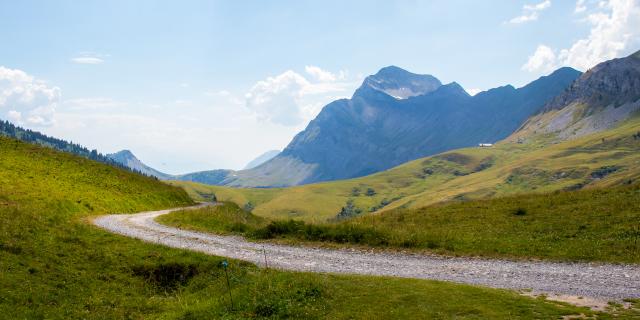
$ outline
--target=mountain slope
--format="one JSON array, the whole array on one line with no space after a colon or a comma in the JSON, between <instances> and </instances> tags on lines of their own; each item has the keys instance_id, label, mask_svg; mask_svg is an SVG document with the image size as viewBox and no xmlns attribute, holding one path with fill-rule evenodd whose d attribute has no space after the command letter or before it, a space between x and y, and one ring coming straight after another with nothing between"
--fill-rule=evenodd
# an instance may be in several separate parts
<instances>
[{"instance_id":1,"label":"mountain slope","mask_svg":"<svg viewBox=\"0 0 640 320\"><path fill-rule=\"evenodd\" d=\"M171 182L185 187L192 196L197 198L201 194L215 194L219 200L236 202L241 205L251 202L257 215L277 219L295 218L313 222L321 222L335 218L349 200L364 213L371 212L378 213L397 208L420 208L440 202L490 198L525 193L539 193L565 189L570 190L634 183L640 180L640 116L626 121L615 128L558 143L550 143L545 139L532 139L525 143L504 141L491 148L474 147L455 150L409 162L389 170L359 178L283 188L235 188L180 182Z\"/></svg>"},{"instance_id":2,"label":"mountain slope","mask_svg":"<svg viewBox=\"0 0 640 320\"><path fill-rule=\"evenodd\" d=\"M412 161L391 169L361 178L277 189L240 189L192 184L183 184L192 195L214 193L222 200L229 200L241 204L252 202L256 214L274 218L295 218L313 221L325 221L336 217L349 201L363 212L382 212L396 208L421 208L438 202L485 198L529 192L547 192L565 189L569 190L635 183L640 179L640 116L628 108L638 104L638 86L640 77L637 72L640 52L629 57L600 64L588 72L546 105L541 112L527 120L518 132L490 148L463 148ZM554 85L546 81L533 83L520 89L502 87L478 95L482 100L497 96L508 97L517 89L527 93L524 97L545 92L545 85ZM560 122L555 117L566 110L576 121L558 131L536 132L535 124L540 123L541 127ZM596 117L616 120L594 130L574 131L572 126L583 121L592 121ZM488 122L492 113L478 115ZM579 104L584 112L576 112L575 106ZM562 68L559 72L573 72Z\"/></svg>"},{"instance_id":3,"label":"mountain slope","mask_svg":"<svg viewBox=\"0 0 640 320\"><path fill-rule=\"evenodd\" d=\"M47 147L79 156L85 158L126 169L130 169L138 173L143 173L128 166L100 153L95 149L91 150L78 144L60 139L48 136L39 132L17 126L7 121L0 120L0 136L3 136L38 145Z\"/></svg>"},{"instance_id":4,"label":"mountain slope","mask_svg":"<svg viewBox=\"0 0 640 320\"><path fill-rule=\"evenodd\" d=\"M357 177L388 169L407 161L449 150L487 142L495 142L508 136L529 116L538 112L547 101L565 89L581 73L569 68L562 68L521 88L506 86L490 90L471 97L456 83L442 85L433 76L413 74L396 67L386 67L374 75L367 77L351 99L338 100L328 104L303 132L299 133L278 156L255 169L235 172L221 180L201 182L243 187L252 186L286 186Z\"/></svg>"},{"instance_id":5,"label":"mountain slope","mask_svg":"<svg viewBox=\"0 0 640 320\"><path fill-rule=\"evenodd\" d=\"M106 157L111 159L116 162L121 164L133 170L150 176L154 176L160 179L166 180L174 178L174 176L161 172L148 166L138 159L131 151L127 150L122 150L115 153L105 155Z\"/></svg>"},{"instance_id":6,"label":"mountain slope","mask_svg":"<svg viewBox=\"0 0 640 320\"><path fill-rule=\"evenodd\" d=\"M559 140L570 139L611 128L640 110L640 51L628 57L610 60L599 64L585 73L579 78L564 92L545 105L541 113L528 120L510 139L515 140L524 140L537 135L550 135Z\"/></svg>"},{"instance_id":7,"label":"mountain slope","mask_svg":"<svg viewBox=\"0 0 640 320\"><path fill-rule=\"evenodd\" d=\"M251 169L256 167L262 164L278 155L280 152L280 150L271 150L262 154L251 161L242 169L244 170Z\"/></svg>"}]
</instances>

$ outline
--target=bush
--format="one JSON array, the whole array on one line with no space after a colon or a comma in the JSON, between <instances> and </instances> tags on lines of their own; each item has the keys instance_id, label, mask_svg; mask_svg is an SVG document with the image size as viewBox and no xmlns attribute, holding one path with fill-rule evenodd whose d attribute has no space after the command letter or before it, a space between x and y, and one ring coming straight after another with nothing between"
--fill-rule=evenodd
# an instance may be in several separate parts
<instances>
[{"instance_id":1,"label":"bush","mask_svg":"<svg viewBox=\"0 0 640 320\"><path fill-rule=\"evenodd\" d=\"M519 208L515 209L512 213L513 215L518 216L523 216L527 214L527 213L526 209L522 208Z\"/></svg>"},{"instance_id":2,"label":"bush","mask_svg":"<svg viewBox=\"0 0 640 320\"><path fill-rule=\"evenodd\" d=\"M271 239L281 237L290 237L310 241L325 241L341 243L366 244L376 246L389 244L387 235L375 230L371 228L340 224L332 225L321 225L307 224L302 221L289 220L287 221L273 221L265 227L255 230L252 235L254 238L263 239Z\"/></svg>"},{"instance_id":3,"label":"bush","mask_svg":"<svg viewBox=\"0 0 640 320\"><path fill-rule=\"evenodd\" d=\"M134 275L141 277L161 290L171 292L177 289L177 287L187 284L188 281L199 273L196 265L172 262L172 263L153 265L141 265L133 267L132 271Z\"/></svg>"}]
</instances>

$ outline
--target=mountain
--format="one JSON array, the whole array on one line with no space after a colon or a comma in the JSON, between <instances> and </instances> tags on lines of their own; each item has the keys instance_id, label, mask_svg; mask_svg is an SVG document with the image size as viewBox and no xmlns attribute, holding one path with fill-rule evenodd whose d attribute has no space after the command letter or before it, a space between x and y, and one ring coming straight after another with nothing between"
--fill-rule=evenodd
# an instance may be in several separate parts
<instances>
[{"instance_id":1,"label":"mountain","mask_svg":"<svg viewBox=\"0 0 640 320\"><path fill-rule=\"evenodd\" d=\"M381 69L379 72L366 78L364 81L363 87L373 88L397 99L405 99L411 97L425 94L434 91L443 84L438 79L430 75L421 75L412 73L395 66L390 66Z\"/></svg>"},{"instance_id":2,"label":"mountain","mask_svg":"<svg viewBox=\"0 0 640 320\"><path fill-rule=\"evenodd\" d=\"M166 180L174 178L173 176L159 171L150 167L146 165L137 158L131 151L127 150L123 150L118 152L106 155L106 157L129 168L133 170L150 176L154 176L160 179Z\"/></svg>"},{"instance_id":3,"label":"mountain","mask_svg":"<svg viewBox=\"0 0 640 320\"><path fill-rule=\"evenodd\" d=\"M520 127L509 139L523 141L530 138L542 135L551 135L558 140L571 139L611 128L634 115L640 110L640 50L628 57L610 60L599 64L586 72L562 93L545 105L540 113L531 118Z\"/></svg>"},{"instance_id":4,"label":"mountain","mask_svg":"<svg viewBox=\"0 0 640 320\"><path fill-rule=\"evenodd\" d=\"M278 155L280 152L280 150L271 150L262 154L253 160L248 163L244 168L243 170L246 170L251 169L257 167L262 164Z\"/></svg>"},{"instance_id":5,"label":"mountain","mask_svg":"<svg viewBox=\"0 0 640 320\"><path fill-rule=\"evenodd\" d=\"M85 158L93 160L110 165L133 171L137 173L143 173L100 153L95 149L90 150L87 148L78 144L46 135L39 132L17 126L7 121L0 120L0 136L3 136L16 139L21 141L46 147L72 154Z\"/></svg>"},{"instance_id":6,"label":"mountain","mask_svg":"<svg viewBox=\"0 0 640 320\"><path fill-rule=\"evenodd\" d=\"M215 169L217 170L212 170L196 172L180 175L174 176L173 179L183 181L188 181L202 183L207 184L220 185L224 184L225 179L229 178L233 178L235 171L231 170L223 169Z\"/></svg>"},{"instance_id":7,"label":"mountain","mask_svg":"<svg viewBox=\"0 0 640 320\"><path fill-rule=\"evenodd\" d=\"M510 85L489 90L472 97L457 83L443 84L432 75L420 75L392 66L382 69L377 73L366 78L350 99L341 99L326 105L304 131L300 132L280 154L256 168L216 175L214 180L199 182L242 187L265 187L286 186L357 177L385 170L408 161L452 149L470 146L486 142L491 143L505 138L518 128L528 117L539 112L548 101L563 92L581 73L571 68L562 68L521 88L515 88Z\"/></svg>"},{"instance_id":8,"label":"mountain","mask_svg":"<svg viewBox=\"0 0 640 320\"><path fill-rule=\"evenodd\" d=\"M493 198L530 193L545 193L561 190L589 189L640 183L640 117L634 117L614 128L569 140L550 143L526 142L522 143L503 141L490 148L473 147L453 150L408 162L385 171L359 178L310 184L288 188L257 189L194 184L187 182L177 182L196 199L207 200L203 195L213 194L221 201L231 201L243 206L249 201L255 206L252 212L260 216L283 220L297 219L315 222L333 220L350 201L363 215L369 212L381 213L400 208L421 208L443 202ZM481 216L476 215L476 219L483 220ZM384 217L387 213L376 216Z\"/></svg>"},{"instance_id":9,"label":"mountain","mask_svg":"<svg viewBox=\"0 0 640 320\"><path fill-rule=\"evenodd\" d=\"M511 136L490 148L471 147L453 150L408 162L394 168L364 177L304 185L293 188L260 190L219 186L207 186L178 183L197 198L201 194L213 193L220 200L255 204L253 213L277 219L303 219L316 222L334 219L348 203L362 212L379 212L402 208L420 208L441 202L490 198L534 192L541 193L559 190L574 190L640 183L640 51L628 57L609 61L600 64L580 76L555 97L546 96L547 102ZM494 100L494 111L500 110L501 98L512 101L514 96L520 96L520 103L525 110L536 104L526 97L549 94L548 88L565 84L561 74L577 74L573 69L561 69L518 90L508 86L494 89L478 94L475 103L476 108ZM491 111L477 114L484 121L490 121ZM426 99L427 95L407 99ZM270 162L282 159L281 154ZM269 162L259 168L270 166ZM315 121L323 120L320 116Z\"/></svg>"}]
</instances>

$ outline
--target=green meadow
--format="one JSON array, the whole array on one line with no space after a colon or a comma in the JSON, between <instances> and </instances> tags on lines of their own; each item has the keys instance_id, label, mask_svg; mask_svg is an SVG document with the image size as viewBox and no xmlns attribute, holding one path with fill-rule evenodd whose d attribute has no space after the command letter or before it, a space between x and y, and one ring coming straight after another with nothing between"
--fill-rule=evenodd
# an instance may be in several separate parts
<instances>
[{"instance_id":1,"label":"green meadow","mask_svg":"<svg viewBox=\"0 0 640 320\"><path fill-rule=\"evenodd\" d=\"M231 309L221 258L154 245L108 233L89 224L90 217L110 213L126 213L188 205L193 203L183 190L162 183L156 180L75 156L5 138L0 138L0 314L7 319L193 319L286 318L319 319L452 318L463 319L547 319L582 314L606 319L614 316L631 318L638 315L632 310L612 310L608 313L595 313L587 309L522 296L514 292L440 282L390 278L299 273L260 269L248 263L231 261L228 269L234 305Z\"/></svg>"},{"instance_id":2,"label":"green meadow","mask_svg":"<svg viewBox=\"0 0 640 320\"><path fill-rule=\"evenodd\" d=\"M361 215L355 218L316 224L293 220L269 220L245 211L233 203L198 210L180 211L159 218L160 222L178 227L225 234L241 234L256 240L276 240L289 243L305 242L319 245L360 246L419 251L449 255L477 256L528 259L532 258L563 261L590 261L632 263L640 263L640 184L573 191L558 191L546 194L533 194L437 204L419 209L396 209L380 214Z\"/></svg>"}]
</instances>

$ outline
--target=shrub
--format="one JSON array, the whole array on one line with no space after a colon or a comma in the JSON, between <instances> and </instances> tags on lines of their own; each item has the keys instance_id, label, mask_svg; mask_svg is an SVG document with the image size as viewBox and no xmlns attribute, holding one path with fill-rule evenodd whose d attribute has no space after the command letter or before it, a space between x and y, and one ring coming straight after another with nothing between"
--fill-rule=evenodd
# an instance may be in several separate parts
<instances>
[{"instance_id":1,"label":"shrub","mask_svg":"<svg viewBox=\"0 0 640 320\"><path fill-rule=\"evenodd\" d=\"M621 168L617 166L604 166L595 170L591 173L591 177L594 179L599 179L603 178L608 175L619 170Z\"/></svg>"},{"instance_id":2,"label":"shrub","mask_svg":"<svg viewBox=\"0 0 640 320\"><path fill-rule=\"evenodd\" d=\"M518 216L523 216L527 214L527 213L526 209L522 208L519 208L515 209L512 213L513 215Z\"/></svg>"},{"instance_id":3,"label":"shrub","mask_svg":"<svg viewBox=\"0 0 640 320\"><path fill-rule=\"evenodd\" d=\"M195 265L171 262L173 263L168 263L156 265L142 265L134 267L132 269L134 275L144 278L159 289L170 292L175 290L179 286L185 285L189 280L198 274L198 270Z\"/></svg>"}]
</instances>

